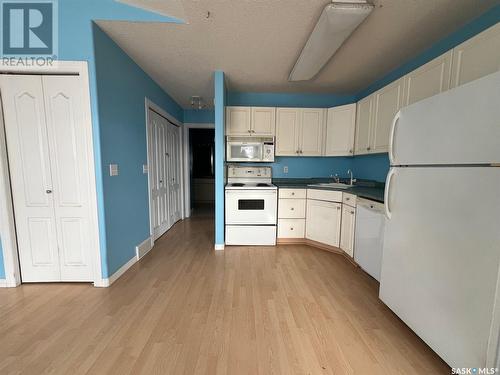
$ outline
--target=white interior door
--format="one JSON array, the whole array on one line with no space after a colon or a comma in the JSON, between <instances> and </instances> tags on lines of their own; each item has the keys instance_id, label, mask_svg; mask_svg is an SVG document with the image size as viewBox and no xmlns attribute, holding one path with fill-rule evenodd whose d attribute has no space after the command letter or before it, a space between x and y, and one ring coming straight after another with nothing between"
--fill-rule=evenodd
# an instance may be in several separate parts
<instances>
[{"instance_id":1,"label":"white interior door","mask_svg":"<svg viewBox=\"0 0 500 375\"><path fill-rule=\"evenodd\" d=\"M165 167L166 167L165 160L166 140L164 119L154 111L150 109L148 119L148 142L149 148L148 153L149 157L149 170L151 205L150 209L152 233L154 239L160 237L168 228L168 210L167 187Z\"/></svg>"},{"instance_id":2,"label":"white interior door","mask_svg":"<svg viewBox=\"0 0 500 375\"><path fill-rule=\"evenodd\" d=\"M6 133L21 271L23 282L92 281L92 271L90 251L93 232L90 221L90 176L89 167L90 157L87 153L82 85L78 76L27 76L5 75L0 77L0 86L4 112Z\"/></svg>"},{"instance_id":3,"label":"white interior door","mask_svg":"<svg viewBox=\"0 0 500 375\"><path fill-rule=\"evenodd\" d=\"M181 161L180 152L180 128L171 124L167 119L151 109L149 109L148 122L148 150L150 181L150 201L152 235L155 240L165 233L171 226L181 218L181 206L182 206L180 166Z\"/></svg>"}]
</instances>

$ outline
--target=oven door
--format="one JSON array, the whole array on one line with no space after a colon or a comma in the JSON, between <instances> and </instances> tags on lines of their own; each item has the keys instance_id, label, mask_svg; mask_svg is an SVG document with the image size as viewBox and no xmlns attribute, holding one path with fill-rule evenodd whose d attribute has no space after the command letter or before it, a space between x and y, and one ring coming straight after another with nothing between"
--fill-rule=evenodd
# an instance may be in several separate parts
<instances>
[{"instance_id":1,"label":"oven door","mask_svg":"<svg viewBox=\"0 0 500 375\"><path fill-rule=\"evenodd\" d=\"M234 162L244 162L246 161L255 162L263 161L264 149L263 143L259 142L227 142L227 161Z\"/></svg>"},{"instance_id":2,"label":"oven door","mask_svg":"<svg viewBox=\"0 0 500 375\"><path fill-rule=\"evenodd\" d=\"M254 189L256 190L226 190L225 194L226 198L225 207L225 220L227 225L276 225L277 219L277 190Z\"/></svg>"}]
</instances>

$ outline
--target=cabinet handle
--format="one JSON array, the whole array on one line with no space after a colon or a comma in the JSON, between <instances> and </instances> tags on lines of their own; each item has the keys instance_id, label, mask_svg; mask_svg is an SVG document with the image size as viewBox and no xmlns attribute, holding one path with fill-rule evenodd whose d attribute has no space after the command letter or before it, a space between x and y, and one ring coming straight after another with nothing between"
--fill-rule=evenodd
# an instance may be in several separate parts
<instances>
[{"instance_id":1,"label":"cabinet handle","mask_svg":"<svg viewBox=\"0 0 500 375\"><path fill-rule=\"evenodd\" d=\"M294 207L291 207L291 210L294 211Z\"/></svg>"},{"instance_id":2,"label":"cabinet handle","mask_svg":"<svg viewBox=\"0 0 500 375\"><path fill-rule=\"evenodd\" d=\"M53 191L49 189L47 190L46 191L47 194L51 194L52 192Z\"/></svg>"},{"instance_id":3,"label":"cabinet handle","mask_svg":"<svg viewBox=\"0 0 500 375\"><path fill-rule=\"evenodd\" d=\"M337 205L337 210L338 210L342 209L338 206Z\"/></svg>"},{"instance_id":4,"label":"cabinet handle","mask_svg":"<svg viewBox=\"0 0 500 375\"><path fill-rule=\"evenodd\" d=\"M350 148L349 153L352 154L353 152L352 148L351 150Z\"/></svg>"},{"instance_id":5,"label":"cabinet handle","mask_svg":"<svg viewBox=\"0 0 500 375\"><path fill-rule=\"evenodd\" d=\"M299 154L299 150L298 151L297 149L296 154Z\"/></svg>"},{"instance_id":6,"label":"cabinet handle","mask_svg":"<svg viewBox=\"0 0 500 375\"><path fill-rule=\"evenodd\" d=\"M346 199L345 197L346 201L347 201L351 200L350 199L348 196Z\"/></svg>"},{"instance_id":7,"label":"cabinet handle","mask_svg":"<svg viewBox=\"0 0 500 375\"><path fill-rule=\"evenodd\" d=\"M293 192L290 194L293 196L296 194Z\"/></svg>"},{"instance_id":8,"label":"cabinet handle","mask_svg":"<svg viewBox=\"0 0 500 375\"><path fill-rule=\"evenodd\" d=\"M370 151L371 149L371 147L367 147L367 151Z\"/></svg>"},{"instance_id":9,"label":"cabinet handle","mask_svg":"<svg viewBox=\"0 0 500 375\"><path fill-rule=\"evenodd\" d=\"M350 211L351 214L354 214L354 211Z\"/></svg>"},{"instance_id":10,"label":"cabinet handle","mask_svg":"<svg viewBox=\"0 0 500 375\"><path fill-rule=\"evenodd\" d=\"M295 229L292 227L289 229L292 231Z\"/></svg>"}]
</instances>

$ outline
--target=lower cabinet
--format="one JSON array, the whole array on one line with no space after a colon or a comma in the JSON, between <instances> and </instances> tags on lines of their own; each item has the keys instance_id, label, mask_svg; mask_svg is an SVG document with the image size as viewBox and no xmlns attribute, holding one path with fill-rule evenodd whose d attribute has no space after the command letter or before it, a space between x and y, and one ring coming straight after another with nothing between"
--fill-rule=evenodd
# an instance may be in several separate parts
<instances>
[{"instance_id":1,"label":"lower cabinet","mask_svg":"<svg viewBox=\"0 0 500 375\"><path fill-rule=\"evenodd\" d=\"M340 240L340 248L347 254L351 257L353 257L354 249L355 222L356 209L344 203L342 210L342 220Z\"/></svg>"},{"instance_id":2,"label":"lower cabinet","mask_svg":"<svg viewBox=\"0 0 500 375\"><path fill-rule=\"evenodd\" d=\"M335 247L339 247L340 239L341 215L341 203L330 202L311 199L307 199L306 231L306 238L315 241L323 243Z\"/></svg>"},{"instance_id":3,"label":"lower cabinet","mask_svg":"<svg viewBox=\"0 0 500 375\"><path fill-rule=\"evenodd\" d=\"M305 219L278 219L278 238L282 238L299 239L305 237Z\"/></svg>"}]
</instances>

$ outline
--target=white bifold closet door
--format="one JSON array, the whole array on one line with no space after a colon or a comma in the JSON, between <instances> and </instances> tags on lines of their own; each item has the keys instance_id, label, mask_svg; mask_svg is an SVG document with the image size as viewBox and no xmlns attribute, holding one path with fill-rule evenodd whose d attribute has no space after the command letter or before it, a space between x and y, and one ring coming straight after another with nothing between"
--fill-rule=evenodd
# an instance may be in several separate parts
<instances>
[{"instance_id":1,"label":"white bifold closet door","mask_svg":"<svg viewBox=\"0 0 500 375\"><path fill-rule=\"evenodd\" d=\"M150 187L150 203L152 234L155 240L167 231L176 222L181 219L180 162L180 131L179 127L172 124L165 118L153 110L149 109L148 118L148 155Z\"/></svg>"},{"instance_id":2,"label":"white bifold closet door","mask_svg":"<svg viewBox=\"0 0 500 375\"><path fill-rule=\"evenodd\" d=\"M87 155L85 120L83 89L79 76L1 75L0 86L4 116L16 227L22 282L93 281L92 272L91 244L92 236L90 214L90 172L91 155Z\"/></svg>"}]
</instances>

